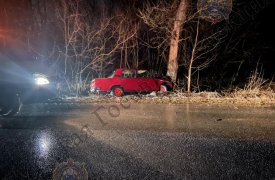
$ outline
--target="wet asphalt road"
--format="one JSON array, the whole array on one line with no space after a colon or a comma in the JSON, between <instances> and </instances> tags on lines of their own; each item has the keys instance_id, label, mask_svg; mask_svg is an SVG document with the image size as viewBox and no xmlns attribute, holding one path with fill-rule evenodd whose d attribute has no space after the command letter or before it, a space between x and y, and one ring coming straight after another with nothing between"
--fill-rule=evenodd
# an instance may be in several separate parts
<instances>
[{"instance_id":1,"label":"wet asphalt road","mask_svg":"<svg viewBox=\"0 0 275 180\"><path fill-rule=\"evenodd\" d=\"M5 119L0 117L0 179L51 179L57 163L66 162L69 158L85 164L90 179L275 179L275 107L265 108L243 108L231 106L223 107L184 105L117 104L96 104L55 103L51 104L36 104L24 106L21 112L16 117Z\"/></svg>"}]
</instances>

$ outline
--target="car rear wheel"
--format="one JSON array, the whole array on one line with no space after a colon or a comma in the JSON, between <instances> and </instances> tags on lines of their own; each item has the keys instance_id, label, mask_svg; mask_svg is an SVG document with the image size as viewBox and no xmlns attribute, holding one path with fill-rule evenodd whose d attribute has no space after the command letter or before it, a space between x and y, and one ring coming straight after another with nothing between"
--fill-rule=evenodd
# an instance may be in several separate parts
<instances>
[{"instance_id":1,"label":"car rear wheel","mask_svg":"<svg viewBox=\"0 0 275 180\"><path fill-rule=\"evenodd\" d=\"M163 85L161 85L160 88L160 92L164 93L168 91L167 88L167 86Z\"/></svg>"},{"instance_id":2,"label":"car rear wheel","mask_svg":"<svg viewBox=\"0 0 275 180\"><path fill-rule=\"evenodd\" d=\"M3 117L10 117L14 115L19 112L21 106L21 102L19 97L15 94L13 95L12 95L8 98L9 100L5 102L0 105L0 115Z\"/></svg>"},{"instance_id":3,"label":"car rear wheel","mask_svg":"<svg viewBox=\"0 0 275 180\"><path fill-rule=\"evenodd\" d=\"M122 88L120 87L114 87L111 92L112 95L118 97L119 97L123 96L124 92Z\"/></svg>"}]
</instances>

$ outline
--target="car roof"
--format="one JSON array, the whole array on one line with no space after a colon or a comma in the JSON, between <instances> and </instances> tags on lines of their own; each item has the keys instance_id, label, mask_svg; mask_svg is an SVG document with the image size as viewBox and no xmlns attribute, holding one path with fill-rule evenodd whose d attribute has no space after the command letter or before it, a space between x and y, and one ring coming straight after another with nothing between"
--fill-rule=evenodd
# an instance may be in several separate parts
<instances>
[{"instance_id":1,"label":"car roof","mask_svg":"<svg viewBox=\"0 0 275 180\"><path fill-rule=\"evenodd\" d=\"M141 70L148 71L146 69L142 69L132 68L118 68L117 71L130 70L139 71L137 70Z\"/></svg>"}]
</instances>

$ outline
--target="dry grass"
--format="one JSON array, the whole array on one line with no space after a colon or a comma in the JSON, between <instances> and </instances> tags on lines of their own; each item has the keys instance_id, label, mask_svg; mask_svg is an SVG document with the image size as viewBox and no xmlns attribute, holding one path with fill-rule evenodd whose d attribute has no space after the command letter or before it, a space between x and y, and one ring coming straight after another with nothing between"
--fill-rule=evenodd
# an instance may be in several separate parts
<instances>
[{"instance_id":1,"label":"dry grass","mask_svg":"<svg viewBox=\"0 0 275 180\"><path fill-rule=\"evenodd\" d=\"M222 94L215 92L209 92L191 93L190 97L182 90L177 90L173 92L165 94L160 93L156 93L156 95L128 95L120 98L107 95L92 95L88 97L84 98L76 98L72 100L81 103L121 103L119 102L128 103L138 103L161 104L185 104L189 103L196 104L217 105L252 106L275 106L275 94L271 87L272 83L268 83L268 81L264 80L260 73L256 71L252 73L247 84L242 88L235 88L232 92L227 91Z\"/></svg>"},{"instance_id":2,"label":"dry grass","mask_svg":"<svg viewBox=\"0 0 275 180\"><path fill-rule=\"evenodd\" d=\"M243 89L237 88L232 92L227 94L228 97L237 98L237 99L241 99L245 98L246 99L250 98L259 99L274 99L275 97L275 95L273 89L271 88L272 82L272 81L269 82L263 78L263 74L256 69L251 75L247 84L246 84Z\"/></svg>"},{"instance_id":3,"label":"dry grass","mask_svg":"<svg viewBox=\"0 0 275 180\"><path fill-rule=\"evenodd\" d=\"M186 93L181 93L177 92L166 94L167 95L157 93L157 96L143 95L129 95L121 97L115 97L108 95L92 95L88 97L82 98L76 98L69 100L79 103L127 103L125 104L134 103L160 104L185 104L189 103L194 104L219 105L250 106L275 106L275 93L271 92L265 93L261 92L261 95L255 95L253 91L253 95L252 97L251 92L239 91L228 95L223 96L215 92L211 92L193 93L191 97L188 97Z\"/></svg>"}]
</instances>

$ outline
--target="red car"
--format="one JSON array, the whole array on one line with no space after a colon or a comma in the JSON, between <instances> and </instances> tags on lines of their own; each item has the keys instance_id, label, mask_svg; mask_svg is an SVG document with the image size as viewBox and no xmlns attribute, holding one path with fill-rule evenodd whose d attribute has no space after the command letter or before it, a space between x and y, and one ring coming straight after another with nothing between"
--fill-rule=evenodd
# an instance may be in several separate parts
<instances>
[{"instance_id":1,"label":"red car","mask_svg":"<svg viewBox=\"0 0 275 180\"><path fill-rule=\"evenodd\" d=\"M120 68L113 72L113 74L107 78L98 78L91 81L90 87L90 91L93 92L111 92L112 95L119 97L123 95L128 92L145 92L149 93L155 91L160 91L165 92L171 90L172 90L173 85L172 84L168 79L164 78L160 79L161 78L150 78L147 70L142 70L130 69Z\"/></svg>"}]
</instances>

